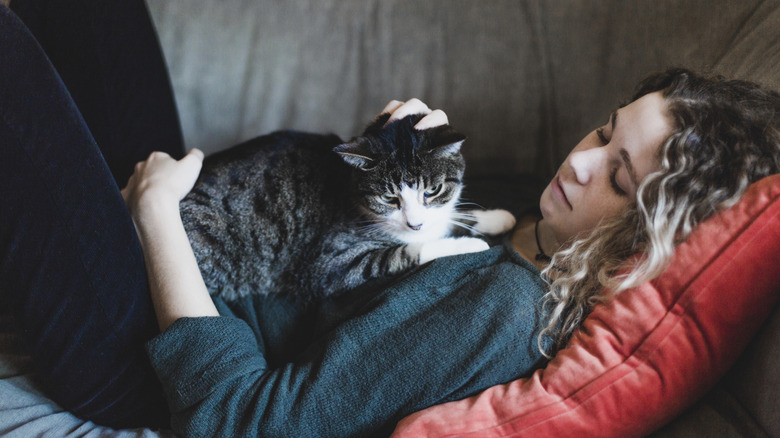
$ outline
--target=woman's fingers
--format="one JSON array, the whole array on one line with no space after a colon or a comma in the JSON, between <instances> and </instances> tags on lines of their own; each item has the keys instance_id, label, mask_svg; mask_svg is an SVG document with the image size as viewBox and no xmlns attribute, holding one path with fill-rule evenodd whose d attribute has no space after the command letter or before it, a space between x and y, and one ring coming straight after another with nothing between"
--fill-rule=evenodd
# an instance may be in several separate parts
<instances>
[{"instance_id":1,"label":"woman's fingers","mask_svg":"<svg viewBox=\"0 0 780 438\"><path fill-rule=\"evenodd\" d=\"M426 114L414 127L418 130L423 130L445 125L449 123L448 118L442 110L438 109L432 111L427 105L417 98L414 98L404 102L397 100L393 100L388 103L377 117L386 114L391 114L385 125L394 121L402 119L407 116L415 114Z\"/></svg>"},{"instance_id":2,"label":"woman's fingers","mask_svg":"<svg viewBox=\"0 0 780 438\"><path fill-rule=\"evenodd\" d=\"M189 153L178 162L179 168L178 182L179 186L179 199L181 200L193 187L200 173L202 166L204 157L204 153L198 149L192 149Z\"/></svg>"},{"instance_id":3,"label":"woman's fingers","mask_svg":"<svg viewBox=\"0 0 780 438\"><path fill-rule=\"evenodd\" d=\"M125 188L121 190L122 195L128 205L133 209L143 195L150 195L159 199L165 199L171 202L178 202L191 190L195 183L201 170L204 156L203 152L197 149L192 149L182 160L176 160L164 152L154 152L144 161L138 163Z\"/></svg>"},{"instance_id":4,"label":"woman's fingers","mask_svg":"<svg viewBox=\"0 0 780 438\"><path fill-rule=\"evenodd\" d=\"M414 127L418 130L422 130L434 128L440 126L449 124L447 115L440 109L436 109L416 123Z\"/></svg>"},{"instance_id":5,"label":"woman's fingers","mask_svg":"<svg viewBox=\"0 0 780 438\"><path fill-rule=\"evenodd\" d=\"M414 114L430 114L431 112L427 105L418 99L414 98L405 102L394 110L386 123L390 123L393 121L402 119L407 116Z\"/></svg>"},{"instance_id":6,"label":"woman's fingers","mask_svg":"<svg viewBox=\"0 0 780 438\"><path fill-rule=\"evenodd\" d=\"M404 103L398 100L391 100L384 108L380 113L379 116L383 115L384 114L391 114L402 105Z\"/></svg>"}]
</instances>

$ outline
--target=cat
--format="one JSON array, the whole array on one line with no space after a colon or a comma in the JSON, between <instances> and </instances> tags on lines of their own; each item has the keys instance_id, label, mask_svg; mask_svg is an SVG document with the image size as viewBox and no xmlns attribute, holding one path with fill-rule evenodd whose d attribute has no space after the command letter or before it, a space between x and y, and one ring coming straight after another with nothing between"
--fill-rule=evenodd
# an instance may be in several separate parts
<instances>
[{"instance_id":1,"label":"cat","mask_svg":"<svg viewBox=\"0 0 780 438\"><path fill-rule=\"evenodd\" d=\"M423 115L414 115L386 124L389 116L384 114L367 127L363 135L345 143L334 135L321 135L292 131L282 131L257 138L206 158L200 176L192 190L180 203L181 216L205 282L211 294L230 301L252 294L285 293L307 302L316 301L351 289L369 280L392 276L439 257L484 250L489 247L484 240L466 235L498 235L514 227L515 217L505 210L456 211L463 185L465 162L460 150L465 137L447 125L424 130L415 130L414 125Z\"/></svg>"}]
</instances>

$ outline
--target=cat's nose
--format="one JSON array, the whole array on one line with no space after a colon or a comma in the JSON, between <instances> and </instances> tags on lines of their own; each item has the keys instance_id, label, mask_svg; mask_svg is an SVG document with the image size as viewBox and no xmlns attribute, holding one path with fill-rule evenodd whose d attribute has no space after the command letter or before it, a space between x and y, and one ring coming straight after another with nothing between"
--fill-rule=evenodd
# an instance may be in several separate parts
<instances>
[{"instance_id":1,"label":"cat's nose","mask_svg":"<svg viewBox=\"0 0 780 438\"><path fill-rule=\"evenodd\" d=\"M407 226L413 230L420 230L422 226L422 224L418 224L414 225L409 222L407 222Z\"/></svg>"}]
</instances>

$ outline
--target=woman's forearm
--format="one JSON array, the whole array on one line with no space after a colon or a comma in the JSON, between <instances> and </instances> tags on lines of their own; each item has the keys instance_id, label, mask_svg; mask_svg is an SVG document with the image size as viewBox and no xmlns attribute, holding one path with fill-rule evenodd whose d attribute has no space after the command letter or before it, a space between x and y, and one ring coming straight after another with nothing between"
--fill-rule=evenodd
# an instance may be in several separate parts
<instances>
[{"instance_id":1,"label":"woman's forearm","mask_svg":"<svg viewBox=\"0 0 780 438\"><path fill-rule=\"evenodd\" d=\"M179 202L193 187L202 166L203 152L194 149L179 161L164 153L152 153L147 160L137 164L133 174L122 192L136 227L142 247L150 285L151 295L160 328L163 332L176 320L183 317L218 316L218 312L210 298L182 223L179 211Z\"/></svg>"},{"instance_id":2,"label":"woman's forearm","mask_svg":"<svg viewBox=\"0 0 780 438\"><path fill-rule=\"evenodd\" d=\"M144 217L136 222L144 254L152 298L159 326L162 332L180 317L218 316L218 313L208 293L179 215L178 204L172 205L162 202L155 203L149 202L145 208Z\"/></svg>"}]
</instances>

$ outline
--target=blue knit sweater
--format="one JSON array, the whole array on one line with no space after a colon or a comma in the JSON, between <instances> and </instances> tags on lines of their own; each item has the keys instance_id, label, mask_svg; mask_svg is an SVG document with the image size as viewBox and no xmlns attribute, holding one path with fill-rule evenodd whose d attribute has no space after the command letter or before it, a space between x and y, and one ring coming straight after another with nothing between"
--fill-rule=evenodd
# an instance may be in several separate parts
<instances>
[{"instance_id":1,"label":"blue knit sweater","mask_svg":"<svg viewBox=\"0 0 780 438\"><path fill-rule=\"evenodd\" d=\"M429 406L470 396L488 387L525 376L544 363L535 341L540 327L540 301L545 287L538 269L520 257L506 242L485 252L438 259L385 286L369 285L312 310L278 297L254 298L229 305L217 301L221 317L180 319L146 346L169 400L174 431L184 436L345 437L385 436L391 433L396 422L406 415Z\"/></svg>"}]
</instances>

